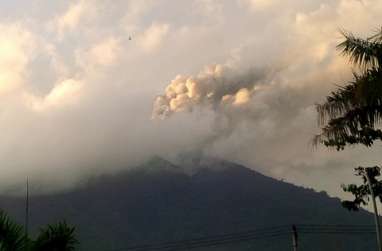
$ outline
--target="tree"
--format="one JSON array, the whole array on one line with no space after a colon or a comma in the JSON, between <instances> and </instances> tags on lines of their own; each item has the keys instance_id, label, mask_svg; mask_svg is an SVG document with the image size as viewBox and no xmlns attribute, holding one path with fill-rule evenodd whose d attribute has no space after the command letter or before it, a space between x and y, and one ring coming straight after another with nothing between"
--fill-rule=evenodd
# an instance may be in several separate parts
<instances>
[{"instance_id":1,"label":"tree","mask_svg":"<svg viewBox=\"0 0 382 251\"><path fill-rule=\"evenodd\" d=\"M353 194L355 198L353 201L342 201L342 205L350 210L358 211L362 205L367 205L369 200L371 200L373 205L375 222L376 228L376 235L377 239L378 249L382 251L381 237L379 217L375 198L378 197L382 203L382 182L377 180L376 176L377 177L381 175L381 169L378 165L373 167L359 167L355 169L357 176L362 176L363 181L363 185L358 186L354 184L346 185L348 186L342 185L344 192L349 192Z\"/></svg>"},{"instance_id":2,"label":"tree","mask_svg":"<svg viewBox=\"0 0 382 251\"><path fill-rule=\"evenodd\" d=\"M334 91L327 97L325 102L316 106L318 114L319 125L323 126L320 134L314 136L314 145L323 144L328 147L334 147L338 150L343 150L346 145L362 144L370 148L376 140L382 140L382 130L378 127L378 123L382 121L382 29L374 35L366 39L357 38L352 34L348 32L341 32L346 39L336 47L342 51L342 54L350 57L350 61L359 68L359 73L354 72L352 81ZM373 191L376 196L380 196L381 188L377 185L375 177L380 175L380 168L378 166L366 168L360 167L355 169L358 176L362 176L364 181L364 185L358 186L351 184L343 187L344 191L352 193L356 198L351 204L348 200L342 204L349 209L356 210L363 205L367 205L367 197L371 192L367 185L366 177L369 177L372 182Z\"/></svg>"},{"instance_id":3,"label":"tree","mask_svg":"<svg viewBox=\"0 0 382 251\"><path fill-rule=\"evenodd\" d=\"M22 227L11 220L7 214L0 210L0 251L23 251L27 250L30 251L74 251L78 241L75 236L75 228L70 226L65 222L60 222L56 224L47 226L41 229L36 239L32 241L27 235L26 237Z\"/></svg>"},{"instance_id":4,"label":"tree","mask_svg":"<svg viewBox=\"0 0 382 251\"><path fill-rule=\"evenodd\" d=\"M334 91L327 97L325 102L316 106L318 113L319 126L323 126L320 134L315 136L314 141L314 145L323 144L328 147L334 147L338 150L343 150L346 145L362 144L370 148L375 140L382 140L382 131L376 126L382 119L382 29L374 35L366 39L357 38L352 34L347 32L343 32L345 40L336 47L341 50L343 55L349 56L352 63L358 67L358 72L353 72L354 77L352 81Z\"/></svg>"},{"instance_id":5,"label":"tree","mask_svg":"<svg viewBox=\"0 0 382 251\"><path fill-rule=\"evenodd\" d=\"M368 183L367 176L368 175L373 192L376 199L377 197L381 203L382 201L382 181L377 179L381 174L381 169L377 165L373 167L361 167L355 168L355 175L362 177L363 183L362 185L351 184L347 185L342 185L344 192L350 192L354 197L354 199L350 201L348 200L342 201L342 205L346 208L351 211L358 211L362 206L366 206L370 200L369 194L371 194L370 187Z\"/></svg>"},{"instance_id":6,"label":"tree","mask_svg":"<svg viewBox=\"0 0 382 251\"><path fill-rule=\"evenodd\" d=\"M2 211L0 211L0 251L24 251L27 240L22 227L15 223Z\"/></svg>"},{"instance_id":7,"label":"tree","mask_svg":"<svg viewBox=\"0 0 382 251\"><path fill-rule=\"evenodd\" d=\"M33 242L32 249L34 251L74 251L76 246L78 242L74 234L75 228L70 226L65 222L60 222L54 225L49 225L46 227L41 229L40 233L36 240Z\"/></svg>"},{"instance_id":8,"label":"tree","mask_svg":"<svg viewBox=\"0 0 382 251\"><path fill-rule=\"evenodd\" d=\"M382 140L382 130L377 127L382 118L382 29L374 35L366 39L358 38L352 34L347 32L343 32L345 40L336 47L342 51L342 54L350 57L350 61L359 68L359 72L353 71L353 80L334 91L327 97L325 102L316 106L318 114L319 125L323 126L320 134L316 135L314 139L314 145L323 144L328 147L334 147L338 150L343 150L346 145L362 144L370 148L376 140ZM376 227L378 248L382 251L381 238L378 213L375 201L375 197L381 198L381 183L375 178L380 175L380 168L377 166L365 168L361 167L355 169L358 176L362 176L363 181L363 185L358 186L354 184L343 186L343 191L352 193L355 198L353 201L343 201L342 205L351 210L357 210L363 205L367 205L369 200L369 195L373 204Z\"/></svg>"}]
</instances>

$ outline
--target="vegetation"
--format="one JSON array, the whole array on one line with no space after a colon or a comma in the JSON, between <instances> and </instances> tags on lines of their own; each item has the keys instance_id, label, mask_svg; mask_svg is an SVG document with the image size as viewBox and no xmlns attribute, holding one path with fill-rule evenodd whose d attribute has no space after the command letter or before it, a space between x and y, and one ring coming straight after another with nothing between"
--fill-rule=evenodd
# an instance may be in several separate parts
<instances>
[{"instance_id":1,"label":"vegetation","mask_svg":"<svg viewBox=\"0 0 382 251\"><path fill-rule=\"evenodd\" d=\"M0 210L0 251L26 251L24 250L33 251L74 251L78 242L74 234L75 228L70 226L65 222L61 222L53 225L49 225L41 229L40 232L35 240L32 239L24 233L23 227L12 221L6 213Z\"/></svg>"},{"instance_id":2,"label":"vegetation","mask_svg":"<svg viewBox=\"0 0 382 251\"><path fill-rule=\"evenodd\" d=\"M376 126L382 120L382 71L381 67L382 61L382 30L367 39L356 38L353 34L344 32L345 41L337 45L344 55L349 56L352 63L358 67L358 71L353 73L354 77L352 81L334 91L327 97L325 102L317 105L319 124L323 126L320 134L315 136L314 141L315 144L323 144L328 147L334 147L338 150L343 150L346 145L362 144L368 147L372 146L373 142L377 140L382 140L382 131Z\"/></svg>"},{"instance_id":3,"label":"vegetation","mask_svg":"<svg viewBox=\"0 0 382 251\"><path fill-rule=\"evenodd\" d=\"M355 37L352 33L343 32L345 40L336 47L341 50L343 55L348 56L353 64L359 68L359 71L353 73L354 77L352 81L333 92L327 97L325 102L317 105L319 124L323 126L321 133L315 136L314 141L315 144L323 144L328 147L334 147L338 150L343 150L346 145L362 144L368 147L372 146L374 141L378 140L382 140L382 131L378 125L382 118L382 29L371 37L364 39ZM370 181L373 182L372 187L379 189L378 183L375 177L380 175L380 169L377 165L376 167L360 167L355 169L357 175L363 177L364 185L358 186L351 184L343 187L344 191L352 193L355 197L354 202L344 201L343 205L349 209L356 210L361 205L367 205L367 196L371 192L367 185L367 179L365 175L369 175ZM375 196L379 196L379 191L375 190Z\"/></svg>"},{"instance_id":4,"label":"vegetation","mask_svg":"<svg viewBox=\"0 0 382 251\"><path fill-rule=\"evenodd\" d=\"M382 203L382 182L377 179L381 174L381 169L377 166L371 167L366 168L362 167L359 167L355 169L357 176L361 176L363 181L362 185L351 184L347 185L342 185L343 190L350 193L354 195L354 200L350 201L346 200L342 201L342 205L346 208L350 210L357 211L363 206L367 205L369 201L369 195L371 194L366 176L365 175L366 171L369 178L375 197L378 198Z\"/></svg>"},{"instance_id":5,"label":"vegetation","mask_svg":"<svg viewBox=\"0 0 382 251\"><path fill-rule=\"evenodd\" d=\"M2 211L0 211L0 250L3 251L18 251L25 250L25 247L27 240L25 237L22 227L15 223Z\"/></svg>"},{"instance_id":6,"label":"vegetation","mask_svg":"<svg viewBox=\"0 0 382 251\"><path fill-rule=\"evenodd\" d=\"M318 114L319 125L323 126L320 134L316 135L314 139L314 145L322 144L328 147L334 147L338 150L342 150L348 145L361 144L371 148L375 140L382 140L382 131L379 125L382 119L382 29L371 37L364 39L355 37L352 33L343 32L345 40L336 47L342 51L342 54L348 56L353 64L359 68L358 72L353 72L353 80L338 89L327 96L325 102L316 106ZM349 210L354 210L358 211L360 207L367 204L371 200L374 210L377 235L378 250L382 250L380 235L379 217L375 199L377 196L381 201L381 182L375 178L380 175L381 170L379 166L374 167L359 167L355 169L357 176L362 176L363 184L359 186L354 184L346 185L342 185L343 191L352 193L354 197L354 201L342 201L342 205Z\"/></svg>"}]
</instances>

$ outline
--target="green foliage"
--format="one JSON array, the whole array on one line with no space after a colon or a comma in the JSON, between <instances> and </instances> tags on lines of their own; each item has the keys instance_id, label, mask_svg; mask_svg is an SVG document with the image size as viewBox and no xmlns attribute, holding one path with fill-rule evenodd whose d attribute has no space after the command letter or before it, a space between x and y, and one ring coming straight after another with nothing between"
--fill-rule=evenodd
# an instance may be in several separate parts
<instances>
[{"instance_id":1,"label":"green foliage","mask_svg":"<svg viewBox=\"0 0 382 251\"><path fill-rule=\"evenodd\" d=\"M378 198L382 203L382 182L377 179L381 174L381 169L377 165L373 167L361 167L355 168L355 175L362 177L363 184L361 185L352 184L346 185L342 185L343 190L350 193L354 196L354 200L350 201L346 200L342 201L342 205L349 210L353 211L357 211L363 206L367 205L369 201L369 197L371 194L365 175L368 175L375 197Z\"/></svg>"},{"instance_id":2,"label":"green foliage","mask_svg":"<svg viewBox=\"0 0 382 251\"><path fill-rule=\"evenodd\" d=\"M78 243L74 233L76 228L69 226L66 222L62 222L42 228L36 240L32 241L24 234L23 227L15 223L2 211L0 211L0 251L23 251L27 250L32 251L74 251Z\"/></svg>"},{"instance_id":3,"label":"green foliage","mask_svg":"<svg viewBox=\"0 0 382 251\"><path fill-rule=\"evenodd\" d=\"M0 251L24 251L25 249L25 245L27 240L23 232L23 228L17 224L12 221L6 213L0 210Z\"/></svg>"},{"instance_id":4,"label":"green foliage","mask_svg":"<svg viewBox=\"0 0 382 251\"><path fill-rule=\"evenodd\" d=\"M65 222L61 222L54 225L49 225L41 230L39 235L35 241L34 241L32 250L35 251L74 251L76 246L79 243L74 234L75 228L70 226Z\"/></svg>"},{"instance_id":5,"label":"green foliage","mask_svg":"<svg viewBox=\"0 0 382 251\"><path fill-rule=\"evenodd\" d=\"M381 53L382 49L381 38L382 30L374 35L366 39L357 38L351 33L342 30L342 34L346 39L336 47L341 50L343 55L350 57L350 61L355 64L363 67L367 67L369 66L374 67L378 67L381 63L382 55Z\"/></svg>"},{"instance_id":6,"label":"green foliage","mask_svg":"<svg viewBox=\"0 0 382 251\"><path fill-rule=\"evenodd\" d=\"M351 62L361 67L360 73L354 73L352 81L334 91L327 97L325 102L316 106L318 113L319 124L323 126L320 134L315 136L314 141L314 145L323 144L328 147L334 147L338 150L343 150L346 145L362 144L370 148L375 140L382 140L382 131L375 126L382 120L382 70L381 66L382 60L382 30L372 37L365 39L356 38L350 33L342 33L345 37L345 41L338 45L344 55L349 56Z\"/></svg>"}]
</instances>

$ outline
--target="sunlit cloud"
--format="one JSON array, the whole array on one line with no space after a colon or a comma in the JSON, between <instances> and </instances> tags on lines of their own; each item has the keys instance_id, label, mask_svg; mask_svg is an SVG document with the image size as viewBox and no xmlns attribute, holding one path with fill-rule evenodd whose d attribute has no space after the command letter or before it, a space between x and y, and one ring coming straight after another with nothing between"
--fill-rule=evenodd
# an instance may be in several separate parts
<instances>
[{"instance_id":1,"label":"sunlit cloud","mask_svg":"<svg viewBox=\"0 0 382 251\"><path fill-rule=\"evenodd\" d=\"M2 24L0 27L0 96L16 90L22 86L24 82L25 73L28 62L34 48L33 35L19 25L15 24Z\"/></svg>"},{"instance_id":2,"label":"sunlit cloud","mask_svg":"<svg viewBox=\"0 0 382 251\"><path fill-rule=\"evenodd\" d=\"M154 23L149 27L140 35L137 38L139 45L147 52L151 52L158 48L161 44L167 34L168 34L169 30L169 24L164 24Z\"/></svg>"},{"instance_id":3,"label":"sunlit cloud","mask_svg":"<svg viewBox=\"0 0 382 251\"><path fill-rule=\"evenodd\" d=\"M61 40L65 33L73 31L77 27L82 25L81 21L83 20L85 15L94 14L92 13L94 5L91 4L91 1L85 0L81 0L71 4L65 12L55 18L55 19L51 24L56 31Z\"/></svg>"},{"instance_id":4,"label":"sunlit cloud","mask_svg":"<svg viewBox=\"0 0 382 251\"><path fill-rule=\"evenodd\" d=\"M2 13L5 18L0 21L0 131L5 132L0 147L1 171L0 190L12 183L19 183L25 175L55 187L66 187L93 172L111 172L136 165L155 155L170 157L187 150L198 149L209 154L246 164L272 176L281 177L302 185L307 184L323 189L318 179L313 179L307 174L325 175L325 170L330 169L345 173L345 168L366 160L376 160L378 155L370 150L359 155L356 150L331 155L323 150L312 151L308 146L311 137L317 129L314 106L337 85L350 79L352 70L346 58L341 57L334 47L341 39L339 29L344 28L362 36L368 35L382 24L382 2L377 0L293 0L289 1L273 0L206 0L184 1L139 0L117 1L81 0L37 5L26 20L16 8L13 13ZM325 185L332 184L331 191L337 191L338 181L330 180ZM41 172L48 175L49 179L41 180ZM59 178L55 173L61 171Z\"/></svg>"},{"instance_id":5,"label":"sunlit cloud","mask_svg":"<svg viewBox=\"0 0 382 251\"><path fill-rule=\"evenodd\" d=\"M56 85L46 96L42 97L38 97L28 94L25 96L27 104L35 111L45 111L51 109L60 108L69 105L75 105L79 101L83 84L81 81L73 79L66 79Z\"/></svg>"}]
</instances>

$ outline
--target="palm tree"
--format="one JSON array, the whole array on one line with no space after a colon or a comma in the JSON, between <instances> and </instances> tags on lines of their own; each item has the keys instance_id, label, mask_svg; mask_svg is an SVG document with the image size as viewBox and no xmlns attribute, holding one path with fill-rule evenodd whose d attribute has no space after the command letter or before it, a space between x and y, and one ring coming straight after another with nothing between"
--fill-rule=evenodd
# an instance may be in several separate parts
<instances>
[{"instance_id":1,"label":"palm tree","mask_svg":"<svg viewBox=\"0 0 382 251\"><path fill-rule=\"evenodd\" d=\"M75 228L70 226L65 222L60 222L56 224L47 226L41 229L36 239L32 240L24 234L23 227L13 222L6 213L0 210L0 251L26 251L24 250L32 251L74 251L78 241L74 234Z\"/></svg>"},{"instance_id":2,"label":"palm tree","mask_svg":"<svg viewBox=\"0 0 382 251\"><path fill-rule=\"evenodd\" d=\"M314 141L314 145L323 144L328 147L334 147L341 151L346 145L361 144L370 147L375 140L382 140L382 131L376 126L382 119L382 29L374 35L366 39L357 38L353 34L346 32L341 32L346 39L336 47L342 51L342 54L348 56L353 64L358 67L358 71L353 73L354 78L350 82L334 91L327 97L325 102L316 106L318 113L319 124L323 126L321 133L315 136Z\"/></svg>"},{"instance_id":3,"label":"palm tree","mask_svg":"<svg viewBox=\"0 0 382 251\"><path fill-rule=\"evenodd\" d=\"M65 222L60 222L53 225L49 225L46 227L41 229L40 233L36 240L33 242L32 249L34 251L74 251L76 246L78 242L74 234L75 228L70 226Z\"/></svg>"},{"instance_id":4,"label":"palm tree","mask_svg":"<svg viewBox=\"0 0 382 251\"><path fill-rule=\"evenodd\" d=\"M0 251L11 251L9 250L18 251L24 251L27 240L22 227L10 220L10 219L7 214L2 211L0 211Z\"/></svg>"},{"instance_id":5,"label":"palm tree","mask_svg":"<svg viewBox=\"0 0 382 251\"><path fill-rule=\"evenodd\" d=\"M366 39L356 38L353 34L346 32L342 33L346 39L336 47L341 50L343 55L350 57L350 61L359 68L359 71L353 73L354 79L345 85L340 87L329 95L324 103L316 106L318 113L319 124L323 126L321 133L315 136L314 141L314 145L323 144L328 147L334 147L338 150L343 150L346 145L362 144L368 147L372 146L373 142L377 140L382 140L382 130L377 127L378 123L382 121L382 29L374 35ZM375 196L380 196L380 186L376 186L377 182L375 177L380 175L380 166L364 168L360 167L356 169L357 175L362 177L365 184L360 186L352 184L343 187L344 191L352 193L356 198L352 201L345 201L341 204L347 208L352 210L356 210L362 205L366 205L370 196L373 204L376 227L378 250L382 251L381 238L378 213L375 200Z\"/></svg>"}]
</instances>

